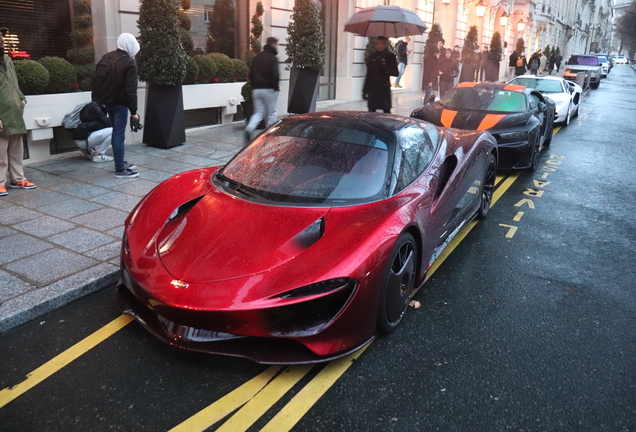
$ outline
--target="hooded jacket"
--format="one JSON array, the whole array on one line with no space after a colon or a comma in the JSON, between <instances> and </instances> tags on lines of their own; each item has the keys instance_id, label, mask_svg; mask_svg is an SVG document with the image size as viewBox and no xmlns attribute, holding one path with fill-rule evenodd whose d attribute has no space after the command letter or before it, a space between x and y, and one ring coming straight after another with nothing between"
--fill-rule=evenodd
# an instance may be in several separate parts
<instances>
[{"instance_id":1,"label":"hooded jacket","mask_svg":"<svg viewBox=\"0 0 636 432\"><path fill-rule=\"evenodd\" d=\"M119 105L128 107L132 115L136 114L138 106L137 101L137 94L138 80L137 65L133 57L139 52L139 44L133 35L125 33L118 37L118 49L104 55L100 61L98 62L93 83L92 100L100 104L108 104Z\"/></svg>"},{"instance_id":2,"label":"hooded jacket","mask_svg":"<svg viewBox=\"0 0 636 432\"><path fill-rule=\"evenodd\" d=\"M3 137L27 133L23 117L24 103L26 99L19 88L16 74L13 62L8 55L3 55L4 63L0 63L0 119L3 124L3 130L0 134Z\"/></svg>"},{"instance_id":3,"label":"hooded jacket","mask_svg":"<svg viewBox=\"0 0 636 432\"><path fill-rule=\"evenodd\" d=\"M253 58L250 69L250 80L253 89L273 89L279 92L279 65L277 57L277 51L273 46L265 45L262 51Z\"/></svg>"},{"instance_id":4,"label":"hooded jacket","mask_svg":"<svg viewBox=\"0 0 636 432\"><path fill-rule=\"evenodd\" d=\"M85 140L94 132L105 128L112 127L112 125L104 107L94 102L89 102L80 112L80 125L71 133L74 140Z\"/></svg>"}]
</instances>

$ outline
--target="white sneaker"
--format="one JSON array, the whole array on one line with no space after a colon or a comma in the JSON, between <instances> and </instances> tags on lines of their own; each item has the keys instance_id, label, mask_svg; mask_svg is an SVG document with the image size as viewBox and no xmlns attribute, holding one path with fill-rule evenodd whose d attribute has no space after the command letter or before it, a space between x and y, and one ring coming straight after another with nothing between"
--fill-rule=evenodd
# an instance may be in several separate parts
<instances>
[{"instance_id":1,"label":"white sneaker","mask_svg":"<svg viewBox=\"0 0 636 432\"><path fill-rule=\"evenodd\" d=\"M92 162L97 163L113 161L114 159L113 157L103 154L94 154L92 158Z\"/></svg>"}]
</instances>

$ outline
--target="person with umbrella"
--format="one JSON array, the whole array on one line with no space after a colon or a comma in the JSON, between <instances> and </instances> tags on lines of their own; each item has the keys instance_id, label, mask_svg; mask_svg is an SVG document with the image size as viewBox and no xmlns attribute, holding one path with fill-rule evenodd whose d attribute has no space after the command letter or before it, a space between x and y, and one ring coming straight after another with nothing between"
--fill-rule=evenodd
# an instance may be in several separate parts
<instances>
[{"instance_id":1,"label":"person with umbrella","mask_svg":"<svg viewBox=\"0 0 636 432\"><path fill-rule=\"evenodd\" d=\"M389 114L392 107L391 88L390 76L397 76L399 73L396 58L392 53L388 52L387 48L389 41L385 36L379 36L376 41L375 51L366 58L367 72L363 88L363 99L367 99L369 112L375 112L380 109Z\"/></svg>"}]
</instances>

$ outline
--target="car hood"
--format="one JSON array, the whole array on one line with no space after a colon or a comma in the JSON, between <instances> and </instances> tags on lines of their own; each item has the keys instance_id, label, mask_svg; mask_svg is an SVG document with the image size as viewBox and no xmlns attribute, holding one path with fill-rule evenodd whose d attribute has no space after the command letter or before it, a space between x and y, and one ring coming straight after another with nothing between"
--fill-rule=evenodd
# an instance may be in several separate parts
<instances>
[{"instance_id":1,"label":"car hood","mask_svg":"<svg viewBox=\"0 0 636 432\"><path fill-rule=\"evenodd\" d=\"M600 69L601 67L600 65L596 66L575 65L566 65L564 69L567 70L574 72L583 71L594 71Z\"/></svg>"},{"instance_id":2,"label":"car hood","mask_svg":"<svg viewBox=\"0 0 636 432\"><path fill-rule=\"evenodd\" d=\"M201 198L183 215L167 222L158 235L156 245L159 256L165 267L172 276L186 282L199 283L233 279L268 271L292 259L320 239L322 230L322 218L330 209L304 207L294 208L265 205L249 202L213 189Z\"/></svg>"},{"instance_id":3,"label":"car hood","mask_svg":"<svg viewBox=\"0 0 636 432\"><path fill-rule=\"evenodd\" d=\"M503 130L525 126L530 116L530 112L508 113L500 113L459 109L444 108L441 104L437 104L424 106L419 112L416 117L440 126L450 127L467 130L487 130L491 132L494 130Z\"/></svg>"}]
</instances>

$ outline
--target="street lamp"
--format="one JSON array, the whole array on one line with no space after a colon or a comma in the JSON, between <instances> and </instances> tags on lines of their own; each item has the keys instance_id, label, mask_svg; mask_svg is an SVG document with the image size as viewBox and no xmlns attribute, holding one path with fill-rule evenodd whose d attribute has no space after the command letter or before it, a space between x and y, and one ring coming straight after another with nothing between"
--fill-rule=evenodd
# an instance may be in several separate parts
<instances>
[{"instance_id":1,"label":"street lamp","mask_svg":"<svg viewBox=\"0 0 636 432\"><path fill-rule=\"evenodd\" d=\"M476 16L480 18L483 18L485 15L487 7L483 0L479 0L479 1L475 7Z\"/></svg>"},{"instance_id":2,"label":"street lamp","mask_svg":"<svg viewBox=\"0 0 636 432\"><path fill-rule=\"evenodd\" d=\"M502 27L506 27L507 26L509 21L509 17L507 13L504 11L502 15L500 17L500 24Z\"/></svg>"},{"instance_id":3,"label":"street lamp","mask_svg":"<svg viewBox=\"0 0 636 432\"><path fill-rule=\"evenodd\" d=\"M518 32L523 32L525 28L525 24L522 18L517 24L517 28Z\"/></svg>"}]
</instances>

